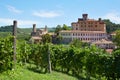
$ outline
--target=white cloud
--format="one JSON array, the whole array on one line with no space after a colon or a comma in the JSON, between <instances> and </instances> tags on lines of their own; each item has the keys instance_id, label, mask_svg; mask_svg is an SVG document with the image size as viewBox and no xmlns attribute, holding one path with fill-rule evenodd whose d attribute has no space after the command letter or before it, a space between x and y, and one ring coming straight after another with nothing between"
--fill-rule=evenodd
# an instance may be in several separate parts
<instances>
[{"instance_id":1,"label":"white cloud","mask_svg":"<svg viewBox=\"0 0 120 80\"><path fill-rule=\"evenodd\" d=\"M1 18L0 19L0 23L3 24L7 24L5 25L12 24L12 22L14 19Z\"/></svg>"},{"instance_id":2,"label":"white cloud","mask_svg":"<svg viewBox=\"0 0 120 80\"><path fill-rule=\"evenodd\" d=\"M14 7L10 5L8 5L6 6L9 11L14 13L18 13L19 14L23 12L24 11L19 10Z\"/></svg>"},{"instance_id":3,"label":"white cloud","mask_svg":"<svg viewBox=\"0 0 120 80\"><path fill-rule=\"evenodd\" d=\"M120 23L120 14L116 12L109 12L111 13L107 13L104 17L103 15L103 18L108 19L112 20L111 21L116 23Z\"/></svg>"},{"instance_id":4,"label":"white cloud","mask_svg":"<svg viewBox=\"0 0 120 80\"><path fill-rule=\"evenodd\" d=\"M32 15L45 18L52 18L57 17L62 15L61 12L49 11L43 11L37 12L37 11L32 13L34 14Z\"/></svg>"},{"instance_id":5,"label":"white cloud","mask_svg":"<svg viewBox=\"0 0 120 80\"><path fill-rule=\"evenodd\" d=\"M26 27L24 26L29 27L31 27L33 23L34 24L41 24L41 22L30 20L17 20L18 24L18 27ZM14 19L4 18L0 18L0 22L2 25L0 26L5 25L13 25L13 20L16 20Z\"/></svg>"}]
</instances>

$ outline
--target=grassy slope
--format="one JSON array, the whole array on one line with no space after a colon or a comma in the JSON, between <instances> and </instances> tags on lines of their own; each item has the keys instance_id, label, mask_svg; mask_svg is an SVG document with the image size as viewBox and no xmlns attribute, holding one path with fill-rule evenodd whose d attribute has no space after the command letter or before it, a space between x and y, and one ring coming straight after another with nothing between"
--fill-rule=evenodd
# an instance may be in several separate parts
<instances>
[{"instance_id":1,"label":"grassy slope","mask_svg":"<svg viewBox=\"0 0 120 80\"><path fill-rule=\"evenodd\" d=\"M8 36L12 34L13 33L7 32L0 32L0 38L3 38Z\"/></svg>"},{"instance_id":2,"label":"grassy slope","mask_svg":"<svg viewBox=\"0 0 120 80\"><path fill-rule=\"evenodd\" d=\"M32 32L32 28L20 28L19 31L24 33L29 34Z\"/></svg>"},{"instance_id":3,"label":"grassy slope","mask_svg":"<svg viewBox=\"0 0 120 80\"><path fill-rule=\"evenodd\" d=\"M29 69L21 68L17 68L17 70L11 71L10 70L8 75L5 71L4 73L0 74L0 80L76 80L78 79L71 76L66 75L66 74L55 72L54 71L50 74L46 73L46 74L37 73L32 71L27 70Z\"/></svg>"}]
</instances>

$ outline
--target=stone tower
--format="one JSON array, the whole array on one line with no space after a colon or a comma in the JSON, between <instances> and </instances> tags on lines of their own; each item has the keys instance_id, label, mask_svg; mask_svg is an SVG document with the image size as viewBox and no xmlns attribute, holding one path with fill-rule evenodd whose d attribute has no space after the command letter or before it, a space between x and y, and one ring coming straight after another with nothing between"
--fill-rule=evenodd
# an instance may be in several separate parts
<instances>
[{"instance_id":1,"label":"stone tower","mask_svg":"<svg viewBox=\"0 0 120 80\"><path fill-rule=\"evenodd\" d=\"M36 32L36 24L33 24L33 32Z\"/></svg>"},{"instance_id":2,"label":"stone tower","mask_svg":"<svg viewBox=\"0 0 120 80\"><path fill-rule=\"evenodd\" d=\"M82 17L83 15L83 20L87 20L88 18L88 14L83 14Z\"/></svg>"}]
</instances>

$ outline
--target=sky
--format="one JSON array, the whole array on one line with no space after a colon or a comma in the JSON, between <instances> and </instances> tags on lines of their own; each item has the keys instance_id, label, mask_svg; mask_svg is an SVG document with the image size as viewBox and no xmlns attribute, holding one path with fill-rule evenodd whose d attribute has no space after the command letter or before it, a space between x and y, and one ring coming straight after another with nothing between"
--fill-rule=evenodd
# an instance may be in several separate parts
<instances>
[{"instance_id":1,"label":"sky","mask_svg":"<svg viewBox=\"0 0 120 80\"><path fill-rule=\"evenodd\" d=\"M32 28L32 25L35 24L37 28L42 28L46 25L49 27L56 27L57 25L61 25L65 24L69 26L71 26L72 21L73 22L77 22L78 18L81 18L84 13L88 14L88 18L91 19L96 19L100 18L105 19L109 19L113 22L119 24L120 24L120 0L0 0L0 26L12 25L13 24L13 20L17 20L19 29L20 28Z\"/></svg>"}]
</instances>

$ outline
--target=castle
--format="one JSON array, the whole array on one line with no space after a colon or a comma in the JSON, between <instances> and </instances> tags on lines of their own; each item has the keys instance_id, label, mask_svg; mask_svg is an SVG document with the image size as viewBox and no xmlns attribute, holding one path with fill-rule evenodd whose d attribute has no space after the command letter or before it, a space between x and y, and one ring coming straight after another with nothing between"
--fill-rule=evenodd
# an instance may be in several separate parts
<instances>
[{"instance_id":1,"label":"castle","mask_svg":"<svg viewBox=\"0 0 120 80\"><path fill-rule=\"evenodd\" d=\"M101 19L100 17L98 20L90 19L88 18L88 14L84 14L83 13L82 18L78 18L78 21L77 22L73 22L71 23L72 29L73 30L63 30L58 33L63 37L63 41L61 42L65 43L69 43L75 39L78 39L82 41L82 42L86 42L92 44L94 44L99 47L104 48L114 48L114 46L112 42L113 41L108 40L108 38L106 30L106 25ZM104 40L106 43L103 43Z\"/></svg>"}]
</instances>

